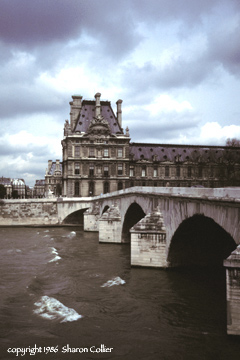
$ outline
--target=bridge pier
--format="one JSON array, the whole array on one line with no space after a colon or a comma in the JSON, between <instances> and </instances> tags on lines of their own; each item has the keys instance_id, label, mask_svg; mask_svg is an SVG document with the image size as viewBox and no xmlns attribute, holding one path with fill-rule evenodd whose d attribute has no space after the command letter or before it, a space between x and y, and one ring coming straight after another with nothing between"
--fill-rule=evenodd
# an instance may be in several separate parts
<instances>
[{"instance_id":1,"label":"bridge pier","mask_svg":"<svg viewBox=\"0 0 240 360\"><path fill-rule=\"evenodd\" d=\"M114 205L112 205L102 216L99 220L99 242L112 243L121 243L122 241L122 232L121 217L120 212L118 206Z\"/></svg>"},{"instance_id":2,"label":"bridge pier","mask_svg":"<svg viewBox=\"0 0 240 360\"><path fill-rule=\"evenodd\" d=\"M166 254L166 230L164 224L163 217L159 209L156 210L147 215L131 228L131 266L157 267L161 267L163 268L167 267Z\"/></svg>"},{"instance_id":3,"label":"bridge pier","mask_svg":"<svg viewBox=\"0 0 240 360\"><path fill-rule=\"evenodd\" d=\"M84 212L84 231L96 232L99 231L99 225L98 221L100 216L100 211L98 203L97 203L90 209L89 209Z\"/></svg>"},{"instance_id":4,"label":"bridge pier","mask_svg":"<svg viewBox=\"0 0 240 360\"><path fill-rule=\"evenodd\" d=\"M227 333L230 335L240 335L240 245L238 245L237 249L233 251L229 257L224 261L224 265L226 269L226 287L227 295L226 293L227 299Z\"/></svg>"}]
</instances>

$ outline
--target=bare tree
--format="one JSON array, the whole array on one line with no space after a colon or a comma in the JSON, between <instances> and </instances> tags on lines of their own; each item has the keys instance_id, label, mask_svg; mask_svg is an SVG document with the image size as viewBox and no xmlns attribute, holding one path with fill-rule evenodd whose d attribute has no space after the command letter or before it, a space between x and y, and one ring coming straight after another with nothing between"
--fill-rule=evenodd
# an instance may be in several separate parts
<instances>
[{"instance_id":1,"label":"bare tree","mask_svg":"<svg viewBox=\"0 0 240 360\"><path fill-rule=\"evenodd\" d=\"M235 147L240 147L240 140L236 138L231 138L233 139L228 138L226 141L226 146Z\"/></svg>"}]
</instances>

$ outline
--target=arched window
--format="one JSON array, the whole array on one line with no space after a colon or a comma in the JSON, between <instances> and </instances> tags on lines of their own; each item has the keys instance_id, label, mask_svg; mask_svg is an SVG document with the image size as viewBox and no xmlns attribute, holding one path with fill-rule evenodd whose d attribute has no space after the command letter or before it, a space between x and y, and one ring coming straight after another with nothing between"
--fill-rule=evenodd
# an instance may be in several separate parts
<instances>
[{"instance_id":1,"label":"arched window","mask_svg":"<svg viewBox=\"0 0 240 360\"><path fill-rule=\"evenodd\" d=\"M123 188L123 183L122 182L118 182L118 190L122 190Z\"/></svg>"}]
</instances>

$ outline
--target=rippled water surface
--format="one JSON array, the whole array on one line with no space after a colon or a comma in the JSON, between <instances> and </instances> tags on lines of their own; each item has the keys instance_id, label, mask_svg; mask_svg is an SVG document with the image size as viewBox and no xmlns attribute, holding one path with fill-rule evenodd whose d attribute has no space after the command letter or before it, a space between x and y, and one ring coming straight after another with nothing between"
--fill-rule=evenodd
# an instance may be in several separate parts
<instances>
[{"instance_id":1,"label":"rippled water surface","mask_svg":"<svg viewBox=\"0 0 240 360\"><path fill-rule=\"evenodd\" d=\"M0 269L1 273L0 286L1 321L0 334L1 347L0 358L5 359L114 359L177 359L189 360L202 359L240 359L240 340L236 337L228 337L226 333L225 272L212 273L196 271L185 272L135 268L130 268L130 249L128 245L98 244L98 233L85 233L77 228L0 228ZM36 345L39 351L35 356L21 353L7 352L11 348L13 352L15 348L30 349ZM110 353L104 352L92 353L102 345L112 349ZM47 354L49 346L57 351Z\"/></svg>"}]
</instances>

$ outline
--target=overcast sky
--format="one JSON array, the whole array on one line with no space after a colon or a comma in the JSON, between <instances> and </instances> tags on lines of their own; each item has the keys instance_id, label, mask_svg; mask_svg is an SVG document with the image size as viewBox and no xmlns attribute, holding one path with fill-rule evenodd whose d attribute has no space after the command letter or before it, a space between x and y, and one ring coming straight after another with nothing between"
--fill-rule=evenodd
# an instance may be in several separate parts
<instances>
[{"instance_id":1,"label":"overcast sky","mask_svg":"<svg viewBox=\"0 0 240 360\"><path fill-rule=\"evenodd\" d=\"M132 142L223 145L228 137L240 137L240 0L46 0L0 0L0 122L1 126L0 141L0 176L25 179L27 185L34 185L36 179L43 179L48 159L62 159L61 144L65 119L69 119L69 103L73 94L79 94L88 99L94 99L95 92L100 92L103 100L110 100L115 112L117 99L122 99L123 127L129 126Z\"/></svg>"}]
</instances>

